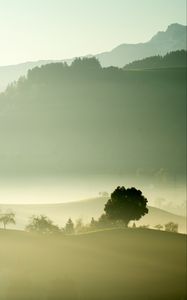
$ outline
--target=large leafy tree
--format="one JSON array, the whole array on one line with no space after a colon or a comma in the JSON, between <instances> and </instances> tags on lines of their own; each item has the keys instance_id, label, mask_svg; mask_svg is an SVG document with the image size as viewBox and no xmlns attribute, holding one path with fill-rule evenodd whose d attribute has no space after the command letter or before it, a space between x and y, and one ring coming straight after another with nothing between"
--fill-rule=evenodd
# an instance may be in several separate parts
<instances>
[{"instance_id":1,"label":"large leafy tree","mask_svg":"<svg viewBox=\"0 0 187 300\"><path fill-rule=\"evenodd\" d=\"M147 203L147 199L143 196L141 191L133 187L132 188L128 188L126 189L123 185L122 187L118 186L111 195L111 197L105 205L105 208L104 208L106 215L109 219L118 221L122 221L125 223L126 227L130 221L133 220L138 220L143 216L148 213Z\"/></svg>"}]
</instances>

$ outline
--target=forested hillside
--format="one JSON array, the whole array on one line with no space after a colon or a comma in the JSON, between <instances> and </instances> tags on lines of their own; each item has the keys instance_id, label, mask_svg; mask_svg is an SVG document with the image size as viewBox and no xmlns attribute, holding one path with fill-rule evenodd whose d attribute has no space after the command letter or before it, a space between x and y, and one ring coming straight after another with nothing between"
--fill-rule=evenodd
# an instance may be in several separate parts
<instances>
[{"instance_id":1,"label":"forested hillside","mask_svg":"<svg viewBox=\"0 0 187 300\"><path fill-rule=\"evenodd\" d=\"M182 67L186 68L187 56L187 52L184 50L179 50L181 51L177 51L171 52L169 53L164 56L160 56L160 55L148 57L144 59L135 61L126 65L124 68L126 70L152 69L165 68L169 68Z\"/></svg>"},{"instance_id":2,"label":"forested hillside","mask_svg":"<svg viewBox=\"0 0 187 300\"><path fill-rule=\"evenodd\" d=\"M169 52L183 49L187 49L186 41L187 27L183 25L175 23L177 24L170 24L166 30L167 31L159 31L147 42L132 44L122 43L124 44L119 45L111 50L94 55L100 62L103 67L113 66L122 67L136 60L144 59L144 58L157 55L165 55ZM63 56L60 61L58 60L44 60L32 61L24 62L20 64L4 66L0 66L0 91L4 91L4 90L8 84L16 80L21 76L25 76L29 70L37 66L45 65L50 63L63 62L67 62L69 65L75 59L71 57L72 58L67 59Z\"/></svg>"},{"instance_id":3,"label":"forested hillside","mask_svg":"<svg viewBox=\"0 0 187 300\"><path fill-rule=\"evenodd\" d=\"M138 169L150 170L164 168L171 174L182 175L185 171L185 123L186 73L184 68L174 68L157 70L127 71L113 67L103 68L95 58L76 59L71 66L60 63L50 64L30 70L26 78L22 78L15 84L8 87L5 93L0 94L0 128L1 136L0 159L0 173L8 176L13 174L30 175L80 173L86 174L93 173L134 173Z\"/></svg>"}]
</instances>

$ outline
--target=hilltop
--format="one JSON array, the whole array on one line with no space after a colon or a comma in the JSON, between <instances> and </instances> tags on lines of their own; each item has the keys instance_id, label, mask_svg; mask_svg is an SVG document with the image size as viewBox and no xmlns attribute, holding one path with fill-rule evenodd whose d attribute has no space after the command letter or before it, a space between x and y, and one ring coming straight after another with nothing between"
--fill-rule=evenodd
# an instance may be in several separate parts
<instances>
[{"instance_id":1,"label":"hilltop","mask_svg":"<svg viewBox=\"0 0 187 300\"><path fill-rule=\"evenodd\" d=\"M0 277L2 285L0 291L0 296L1 300L45 299L52 300L57 299L80 300L98 300L102 299L117 300L127 299L134 300L138 299L143 300L174 300L185 299L186 295L185 285L186 275L184 261L185 263L185 247L186 237L180 234L161 232L153 230L139 229L114 229L73 236L43 236L31 234L23 232L9 231L0 231L0 244L4 246L0 248L0 262L1 268Z\"/></svg>"}]
</instances>

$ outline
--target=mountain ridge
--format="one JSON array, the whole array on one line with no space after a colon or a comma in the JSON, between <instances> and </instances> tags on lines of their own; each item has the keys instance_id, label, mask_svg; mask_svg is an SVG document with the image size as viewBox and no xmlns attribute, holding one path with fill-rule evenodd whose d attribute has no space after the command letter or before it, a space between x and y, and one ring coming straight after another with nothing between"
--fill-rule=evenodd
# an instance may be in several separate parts
<instances>
[{"instance_id":1,"label":"mountain ridge","mask_svg":"<svg viewBox=\"0 0 187 300\"><path fill-rule=\"evenodd\" d=\"M140 60L136 60L131 63L128 64L122 69L127 70L140 70L153 69L174 68L182 67L186 68L187 56L187 52L184 50L178 50L176 51L170 52L163 56L159 55L148 57Z\"/></svg>"},{"instance_id":2,"label":"mountain ridge","mask_svg":"<svg viewBox=\"0 0 187 300\"><path fill-rule=\"evenodd\" d=\"M103 67L112 66L123 67L127 64L135 60L155 55L163 55L169 52L177 50L186 49L186 30L187 26L175 23L168 26L166 31L161 31L156 34L147 42L134 44L130 44L124 43L119 45L115 47L109 51L103 52L95 55L91 55L99 59L100 62ZM69 65L75 58L68 58L70 59L54 60L40 60L5 66L0 66L0 91L4 90L8 84L19 79L19 77L26 75L29 69L31 69L36 66L39 66L55 62L67 62ZM160 41L160 36L165 37L161 41L167 44L161 45L162 46L157 45L158 36ZM180 35L180 39L178 39L178 32L183 32ZM174 40L170 39L174 34Z\"/></svg>"},{"instance_id":3,"label":"mountain ridge","mask_svg":"<svg viewBox=\"0 0 187 300\"><path fill-rule=\"evenodd\" d=\"M175 23L169 25L165 31L161 31L154 35L148 42L133 44L122 44L116 47L109 52L104 52L100 54L96 55L96 56L100 61L102 65L106 67L111 64L118 67L123 67L127 64L135 60L155 55L164 55L169 52L177 50L186 49L186 34L187 26ZM178 35L180 32L180 36Z\"/></svg>"}]
</instances>

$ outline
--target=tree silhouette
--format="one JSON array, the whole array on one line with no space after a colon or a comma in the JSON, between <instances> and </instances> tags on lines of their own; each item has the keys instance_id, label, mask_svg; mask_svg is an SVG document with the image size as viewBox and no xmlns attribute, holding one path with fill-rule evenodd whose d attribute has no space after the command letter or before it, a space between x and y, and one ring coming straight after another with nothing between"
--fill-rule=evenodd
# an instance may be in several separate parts
<instances>
[{"instance_id":1,"label":"tree silhouette","mask_svg":"<svg viewBox=\"0 0 187 300\"><path fill-rule=\"evenodd\" d=\"M174 51L170 52L163 56L158 55L144 58L144 59L134 61L128 64L124 67L125 70L142 69L152 69L163 68L180 67L184 67L186 64L186 54L187 54L186 50L176 50L178 51Z\"/></svg>"},{"instance_id":2,"label":"tree silhouette","mask_svg":"<svg viewBox=\"0 0 187 300\"><path fill-rule=\"evenodd\" d=\"M44 234L49 233L55 233L60 232L60 230L58 226L53 224L53 221L48 218L48 217L44 215L39 215L41 216L33 216L31 219L30 223L26 226L26 230L31 231L32 231Z\"/></svg>"},{"instance_id":3,"label":"tree silhouette","mask_svg":"<svg viewBox=\"0 0 187 300\"><path fill-rule=\"evenodd\" d=\"M177 233L178 231L178 224L173 222L167 222L169 223L165 224L165 231L169 232L173 232Z\"/></svg>"},{"instance_id":4,"label":"tree silhouette","mask_svg":"<svg viewBox=\"0 0 187 300\"><path fill-rule=\"evenodd\" d=\"M8 213L1 214L0 217L0 221L3 225L4 229L6 229L6 226L9 224L14 224L16 223L15 218L15 214L12 212L6 212Z\"/></svg>"},{"instance_id":5,"label":"tree silhouette","mask_svg":"<svg viewBox=\"0 0 187 300\"><path fill-rule=\"evenodd\" d=\"M148 209L146 206L148 201L147 200L142 194L142 192L133 187L131 188L120 187L118 186L111 195L111 197L105 205L104 211L105 209L106 214L111 220L122 221L123 221L126 226L127 226L130 221L133 220L138 220L143 216L148 213Z\"/></svg>"},{"instance_id":6,"label":"tree silhouette","mask_svg":"<svg viewBox=\"0 0 187 300\"><path fill-rule=\"evenodd\" d=\"M76 223L74 229L76 233L79 233L83 231L84 226L83 222L81 218L80 217L77 221L76 219Z\"/></svg>"},{"instance_id":7,"label":"tree silhouette","mask_svg":"<svg viewBox=\"0 0 187 300\"><path fill-rule=\"evenodd\" d=\"M71 219L72 218L69 218L65 226L65 232L69 234L75 233L74 232L74 224Z\"/></svg>"},{"instance_id":8,"label":"tree silhouette","mask_svg":"<svg viewBox=\"0 0 187 300\"><path fill-rule=\"evenodd\" d=\"M90 224L90 227L93 229L97 227L97 221L92 217Z\"/></svg>"},{"instance_id":9,"label":"tree silhouette","mask_svg":"<svg viewBox=\"0 0 187 300\"><path fill-rule=\"evenodd\" d=\"M85 71L92 70L92 71L101 69L101 66L99 62L96 57L85 57L81 58L79 57L77 58L72 62L71 67L72 69L77 70L81 72L81 71Z\"/></svg>"},{"instance_id":10,"label":"tree silhouette","mask_svg":"<svg viewBox=\"0 0 187 300\"><path fill-rule=\"evenodd\" d=\"M136 228L136 224L137 223L133 222L132 228Z\"/></svg>"}]
</instances>

